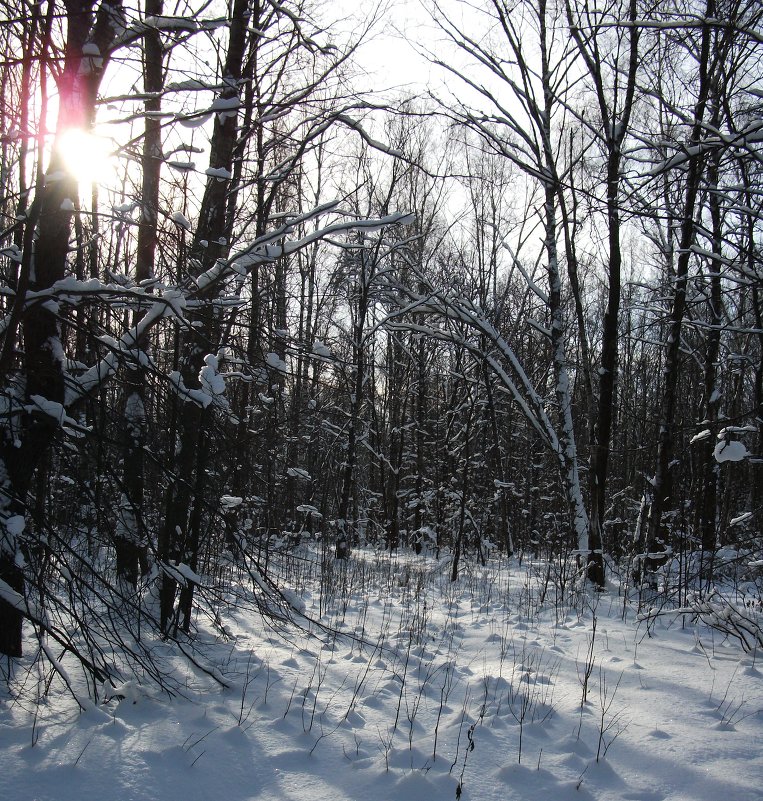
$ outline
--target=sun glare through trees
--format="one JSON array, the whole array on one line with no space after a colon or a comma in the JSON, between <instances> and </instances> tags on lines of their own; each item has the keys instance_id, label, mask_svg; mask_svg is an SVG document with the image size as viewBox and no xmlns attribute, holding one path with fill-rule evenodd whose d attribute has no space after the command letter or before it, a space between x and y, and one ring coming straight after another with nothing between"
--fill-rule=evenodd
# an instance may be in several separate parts
<instances>
[{"instance_id":1,"label":"sun glare through trees","mask_svg":"<svg viewBox=\"0 0 763 801\"><path fill-rule=\"evenodd\" d=\"M112 184L116 178L116 167L115 158L111 155L112 146L110 142L104 138L78 128L68 128L58 137L56 145L59 150L65 168L84 189L94 183L106 187Z\"/></svg>"}]
</instances>

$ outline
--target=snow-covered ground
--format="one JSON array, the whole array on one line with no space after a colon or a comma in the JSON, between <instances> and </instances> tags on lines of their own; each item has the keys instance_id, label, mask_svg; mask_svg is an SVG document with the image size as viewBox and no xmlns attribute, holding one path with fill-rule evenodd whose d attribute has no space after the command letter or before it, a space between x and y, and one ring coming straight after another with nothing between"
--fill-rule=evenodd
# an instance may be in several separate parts
<instances>
[{"instance_id":1,"label":"snow-covered ground","mask_svg":"<svg viewBox=\"0 0 763 801\"><path fill-rule=\"evenodd\" d=\"M197 653L227 687L178 656L176 646L156 642L154 655L171 669L185 696L170 699L151 685L128 681L118 697L80 713L57 675L51 678L48 695L37 705L39 671L33 668L10 697L4 689L0 706L0 798L16 801L249 801L257 798L272 801L421 801L445 799L556 801L575 799L651 801L752 801L763 798L763 655L746 654L738 643L683 615L668 614L646 620L612 588L599 596L547 586L545 564L498 563L468 571L456 584L449 581L448 566L429 557L389 557L360 551L345 570L334 568L329 578L306 570L291 584L307 615L329 626L326 630L277 632L244 607L220 606L232 638L212 640Z\"/></svg>"}]
</instances>

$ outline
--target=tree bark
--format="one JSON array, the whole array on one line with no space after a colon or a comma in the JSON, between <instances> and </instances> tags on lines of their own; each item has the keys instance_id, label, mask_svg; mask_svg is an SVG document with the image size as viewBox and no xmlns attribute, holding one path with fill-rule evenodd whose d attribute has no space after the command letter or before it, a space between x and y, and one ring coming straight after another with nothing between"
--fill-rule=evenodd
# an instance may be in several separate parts
<instances>
[{"instance_id":1,"label":"tree bark","mask_svg":"<svg viewBox=\"0 0 763 801\"><path fill-rule=\"evenodd\" d=\"M137 359L126 371L124 393L125 434L123 480L124 492L120 502L115 540L117 578L134 589L137 585L139 575L146 573L148 566L147 550L148 539L143 512L145 473L144 447L146 438L145 395L145 370L138 359L150 349L148 332L133 344ZM141 159L142 169L141 212L138 228L135 281L139 285L154 277L161 167L163 157L161 143L161 122L157 115L161 108L161 92L163 85L163 51L160 33L156 28L149 28L144 35L144 88L146 93L143 150ZM160 17L163 12L163 0L146 0L146 16ZM139 311L133 315L132 325L136 325L145 313Z\"/></svg>"},{"instance_id":2,"label":"tree bark","mask_svg":"<svg viewBox=\"0 0 763 801\"><path fill-rule=\"evenodd\" d=\"M693 121L690 139L689 161L680 231L679 252L674 280L674 291L670 315L663 373L663 385L659 421L657 463L651 491L653 496L648 508L644 549L644 565L648 571L660 562L657 551L664 551L668 544L662 531L663 513L668 506L673 494L672 470L675 447L675 410L679 383L681 335L686 306L686 297L691 249L695 236L697 202L705 160L699 145L703 137L705 125L705 113L710 91L712 30L709 22L704 22L699 53L699 83L697 100L694 107ZM705 19L712 20L715 15L715 0L707 0Z\"/></svg>"},{"instance_id":3,"label":"tree bark","mask_svg":"<svg viewBox=\"0 0 763 801\"><path fill-rule=\"evenodd\" d=\"M103 3L94 16L92 0L66 0L65 5L67 26L62 72L58 81L59 105L56 136L46 175L60 179L46 181L39 185L34 203L38 207L27 216L24 255L30 290L45 290L64 277L72 222L72 212L78 193L77 183L67 170L57 146L58 138L67 128L78 127L88 131L92 124L97 93L110 44L115 34L114 22L123 16L120 0ZM21 322L24 345L25 409L20 416L20 431L2 431L0 450L0 510L5 518L25 518L27 497L35 469L56 435L59 423L48 413L54 403L63 408L65 388L60 333L56 315L42 303L27 307ZM0 544L0 578L22 595L24 582L19 557L20 539L14 527L3 526L4 530ZM0 600L0 652L9 656L21 656L22 615L5 600ZM97 67L95 60L83 55L83 47L88 43L94 44L104 58ZM32 244L32 225L38 219L36 243ZM18 298L19 304L24 302L23 291Z\"/></svg>"},{"instance_id":4,"label":"tree bark","mask_svg":"<svg viewBox=\"0 0 763 801\"><path fill-rule=\"evenodd\" d=\"M180 265L194 278L210 268L228 253L228 195L237 135L239 111L236 104L245 54L249 19L248 0L235 0L231 13L228 44L222 78L225 87L218 98L231 102L231 108L216 114L210 146L210 168L216 172L207 179L188 264ZM195 561L198 544L190 510L200 510L206 486L206 473L198 458L198 445L208 434L209 415L194 400L180 400L178 415L179 454L176 461L174 478L169 489L160 559L180 558ZM199 374L204 364L205 354L217 351L219 321L213 308L209 306L188 316L195 325L181 341L180 374L186 387L196 390L200 385ZM170 565L164 568L160 591L161 627L167 635L175 623L174 606L177 584ZM194 592L193 583L188 581L183 592L181 626L188 628ZM199 298L207 297L215 291L213 284L198 292Z\"/></svg>"}]
</instances>

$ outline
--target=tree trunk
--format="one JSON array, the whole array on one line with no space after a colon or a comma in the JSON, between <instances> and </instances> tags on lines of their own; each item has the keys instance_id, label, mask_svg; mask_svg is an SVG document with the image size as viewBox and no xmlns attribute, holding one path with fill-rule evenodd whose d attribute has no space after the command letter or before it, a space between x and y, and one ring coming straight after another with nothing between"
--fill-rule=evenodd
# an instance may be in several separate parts
<instances>
[{"instance_id":1,"label":"tree trunk","mask_svg":"<svg viewBox=\"0 0 763 801\"><path fill-rule=\"evenodd\" d=\"M54 144L47 175L59 174L60 180L41 183L26 222L22 271L27 277L29 290L45 290L64 277L72 222L72 212L78 193L77 183L67 171L57 146L60 136L68 127L91 128L97 94L106 58L98 69L82 51L86 43L91 42L106 54L118 26L112 24L123 16L121 5L116 1L103 3L94 18L92 0L70 0L66 3L67 31L63 57L63 70L59 79L59 110ZM55 313L41 303L26 308L21 321L24 345L25 407L40 410L24 411L20 418L20 430L4 432L0 449L2 480L0 487L0 510L5 518L18 521L26 516L27 496L35 469L56 435L58 423L47 410L63 407L65 387L59 327ZM23 595L23 576L18 557L21 530L13 523L5 526L0 543L0 578L16 591ZM21 655L22 615L5 600L0 600L0 652L12 657ZM23 308L25 287L20 286L17 294L18 308ZM6 345L14 345L15 333L7 331ZM32 255L33 226L37 219L37 236Z\"/></svg>"},{"instance_id":2,"label":"tree trunk","mask_svg":"<svg viewBox=\"0 0 763 801\"><path fill-rule=\"evenodd\" d=\"M210 418L193 400L181 399L178 413L180 452L176 460L175 475L169 490L163 534L162 558L179 558L195 560L194 545L198 546L193 529L189 530L189 512L204 494L206 475L204 467L198 460L198 443L208 436L207 426ZM207 271L228 253L228 198L238 127L238 106L234 111L216 114L210 146L210 169L216 171L207 180L191 251L192 263L180 265L192 274ZM196 324L181 342L180 373L185 386L191 389L200 387L199 373L204 365L205 354L217 351L216 343L219 338L219 320L213 307L207 307L204 311L189 314L190 319ZM228 44L222 82L225 86L220 95L220 100L235 103L241 77L249 23L248 0L235 0L230 21ZM168 634L172 625L174 600L178 585L165 567L160 590L161 628ZM189 582L182 597L183 627L190 619L190 610L193 600L193 584ZM207 297L216 291L213 283L198 292L199 297Z\"/></svg>"},{"instance_id":3,"label":"tree trunk","mask_svg":"<svg viewBox=\"0 0 763 801\"><path fill-rule=\"evenodd\" d=\"M145 370L137 359L134 364L126 370L124 395L125 435L123 481L124 491L119 508L115 538L117 579L136 589L139 575L148 571L148 533L145 528L143 510L145 473L144 450L146 431L145 404ZM135 281L139 284L152 278L154 274L162 154L161 139L161 122L157 115L161 111L162 70L163 52L160 32L154 28L149 28L144 35L144 88L146 93L142 169L141 212L138 228ZM163 0L146 0L146 16L160 17L163 12ZM149 339L147 332L134 346L137 353L148 353ZM142 311L133 315L133 326L143 317Z\"/></svg>"},{"instance_id":4,"label":"tree trunk","mask_svg":"<svg viewBox=\"0 0 763 801\"><path fill-rule=\"evenodd\" d=\"M695 236L695 218L697 201L705 159L699 147L705 128L704 117L710 89L710 64L712 31L710 24L703 24L699 57L700 82L697 101L694 108L690 153L680 234L680 247L677 262L663 373L663 387L660 411L656 471L652 483L653 497L648 511L644 563L648 571L660 562L657 551L664 551L667 546L662 530L662 517L671 500L673 492L672 472L675 444L675 413L680 367L680 351L682 327L686 306L686 297L691 249ZM715 14L715 0L707 0L706 19L712 19Z\"/></svg>"}]
</instances>

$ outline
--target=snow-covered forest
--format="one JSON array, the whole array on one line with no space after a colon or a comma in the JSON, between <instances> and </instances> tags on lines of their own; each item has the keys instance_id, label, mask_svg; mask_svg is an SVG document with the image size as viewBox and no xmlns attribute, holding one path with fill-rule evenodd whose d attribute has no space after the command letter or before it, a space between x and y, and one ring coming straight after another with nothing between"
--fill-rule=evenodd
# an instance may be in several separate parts
<instances>
[{"instance_id":1,"label":"snow-covered forest","mask_svg":"<svg viewBox=\"0 0 763 801\"><path fill-rule=\"evenodd\" d=\"M763 633L763 9L757 0L510 0L345 4L266 0L169 3L164 0L0 0L0 689L0 792L13 799L376 799L749 799L763 797L763 686L758 669Z\"/></svg>"}]
</instances>

